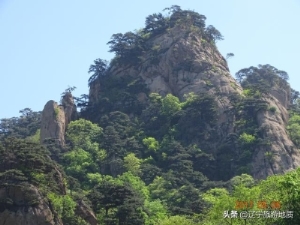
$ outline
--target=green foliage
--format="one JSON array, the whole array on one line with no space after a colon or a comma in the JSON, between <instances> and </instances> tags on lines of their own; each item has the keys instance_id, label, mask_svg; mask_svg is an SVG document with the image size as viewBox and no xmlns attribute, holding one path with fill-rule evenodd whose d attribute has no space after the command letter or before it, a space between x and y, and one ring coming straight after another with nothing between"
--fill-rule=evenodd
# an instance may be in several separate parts
<instances>
[{"instance_id":1,"label":"green foliage","mask_svg":"<svg viewBox=\"0 0 300 225\"><path fill-rule=\"evenodd\" d=\"M144 32L148 33L157 34L161 32L167 28L168 22L167 18L165 18L161 13L155 14L157 13L150 15L146 18L145 25L145 27Z\"/></svg>"},{"instance_id":2,"label":"green foliage","mask_svg":"<svg viewBox=\"0 0 300 225\"><path fill-rule=\"evenodd\" d=\"M215 42L224 38L214 26L205 26L206 17L190 10L182 10L178 5L167 9L170 15L152 14L146 18L146 26L138 31L114 34L109 42L110 52L117 54L110 64L101 59L96 59L87 72L93 73L89 80L90 87L101 83L101 90L93 98L93 102L88 102L89 96L84 94L78 101L82 108L79 119L70 123L66 132L67 147L63 153L47 142L47 147L52 154L39 144L40 113L35 113L28 109L23 109L21 118L2 119L0 125L0 190L12 184L16 187L25 189L32 185L38 187L43 197L47 197L52 207L65 224L79 225L87 223L75 215L76 201L83 200L90 204L98 219L99 224L145 225L190 224L286 224L292 220L232 220L223 218L223 211L234 210L236 201L241 200L257 202L263 198L269 202L280 200L284 210L300 211L299 200L299 170L282 176L274 176L259 182L249 176L253 154L260 145L265 147L264 156L270 163L274 158L271 148L269 150L262 128L258 126L257 112L268 110L275 113L276 107L269 107L269 103L262 98L267 96L272 88L287 88L287 74L269 65L261 65L240 70L236 76L244 89L243 94L228 95L233 106L222 112L217 105L224 102L222 96L190 93L186 94L183 101L170 93L163 97L156 93L149 94L143 79L131 75L116 76L110 72L120 64L139 66L141 62L159 62L160 56L166 49L161 49L160 45L152 44L153 37L167 32L172 35L173 28L186 30L185 35L198 35L206 46L215 47ZM287 129L294 143L300 147L300 108L299 93L292 89L291 96L291 116ZM193 69L193 58L186 56L174 67L174 71ZM0 197L0 211L15 207L14 199ZM232 119L218 124L219 113L230 115ZM36 206L38 199L28 198L27 206ZM59 160L67 176L61 171L60 166L54 163L49 156ZM292 224L299 224L300 213L296 213ZM217 73L218 67L203 64L202 69L212 68ZM26 140L12 139L4 139L8 136L19 137ZM208 79L205 84L211 87L213 83ZM144 96L145 101L139 101L138 96ZM231 133L226 133L229 127L233 128ZM233 81L230 86L237 88ZM68 195L64 194L66 185ZM57 108L54 114L60 114ZM30 191L26 190L26 195L30 195Z\"/></svg>"},{"instance_id":3,"label":"green foliage","mask_svg":"<svg viewBox=\"0 0 300 225\"><path fill-rule=\"evenodd\" d=\"M117 181L120 181L122 185L123 184L125 185L126 183L130 184L131 187L138 193L139 193L142 198L147 200L148 199L150 194L148 189L145 184L139 177L135 175L131 172L126 172L118 176Z\"/></svg>"},{"instance_id":4,"label":"green foliage","mask_svg":"<svg viewBox=\"0 0 300 225\"><path fill-rule=\"evenodd\" d=\"M300 124L291 124L287 127L288 133L289 131L289 136L290 136L292 141L299 147L300 145Z\"/></svg>"},{"instance_id":5,"label":"green foliage","mask_svg":"<svg viewBox=\"0 0 300 225\"><path fill-rule=\"evenodd\" d=\"M17 176L18 178L22 173L27 178L29 182L35 185L39 186L41 180L47 181L47 184L41 182L41 187L43 187L45 191L50 190L55 191L59 191L60 187L59 186L60 181L56 164L49 158L49 153L44 147L37 143L31 142L26 140L22 140L14 138L8 138L4 139L0 146L0 173L11 171L18 171ZM15 180L14 175L11 181Z\"/></svg>"},{"instance_id":6,"label":"green foliage","mask_svg":"<svg viewBox=\"0 0 300 225\"><path fill-rule=\"evenodd\" d=\"M165 219L161 220L156 224L161 225L199 225L203 223L198 223L194 221L183 216L178 216L178 215L176 216L172 216Z\"/></svg>"},{"instance_id":7,"label":"green foliage","mask_svg":"<svg viewBox=\"0 0 300 225\"><path fill-rule=\"evenodd\" d=\"M96 180L91 178L91 174L97 174L101 163L103 163L107 156L107 152L102 148L101 149L98 142L103 129L89 121L84 119L78 119L80 120L72 121L69 125L66 134L68 140L72 143L73 147L71 151L64 153L63 157L64 161L65 170L67 174L72 176L77 179L81 180L83 185L92 185Z\"/></svg>"},{"instance_id":8,"label":"green foliage","mask_svg":"<svg viewBox=\"0 0 300 225\"><path fill-rule=\"evenodd\" d=\"M239 139L243 145L248 145L253 144L256 140L255 136L251 135L252 134L242 133L239 137Z\"/></svg>"},{"instance_id":9,"label":"green foliage","mask_svg":"<svg viewBox=\"0 0 300 225\"><path fill-rule=\"evenodd\" d=\"M272 66L267 64L268 65L258 65L258 67L251 67L243 69L237 72L236 75L237 81L241 84L243 88L250 89L254 92L258 91L261 93L266 94L270 93L271 89L272 88L277 87L287 89L289 89L289 85L287 82L288 78L288 74L284 71L279 70L276 68Z\"/></svg>"},{"instance_id":10,"label":"green foliage","mask_svg":"<svg viewBox=\"0 0 300 225\"><path fill-rule=\"evenodd\" d=\"M151 93L149 96L151 102L155 104L161 104L163 99L162 96L161 96L157 93Z\"/></svg>"},{"instance_id":11,"label":"green foliage","mask_svg":"<svg viewBox=\"0 0 300 225\"><path fill-rule=\"evenodd\" d=\"M96 101L94 101L92 105L88 105L82 113L81 111L82 116L87 119L93 122L99 122L100 118L105 115L115 111L119 111L128 114L133 113L136 115L140 115L145 106L143 103L138 100L138 94L141 93L147 94L149 91L141 77L138 78L130 76L121 76L121 77L106 75L108 76L100 76L99 81L101 84L101 93Z\"/></svg>"},{"instance_id":12,"label":"green foliage","mask_svg":"<svg viewBox=\"0 0 300 225\"><path fill-rule=\"evenodd\" d=\"M0 140L1 140L7 137L12 137L21 138L23 139L34 135L40 127L41 121L41 112L36 112L32 111L29 107L19 111L22 115L19 117L8 118L0 119Z\"/></svg>"},{"instance_id":13,"label":"green foliage","mask_svg":"<svg viewBox=\"0 0 300 225\"><path fill-rule=\"evenodd\" d=\"M89 69L88 73L93 73L93 75L89 78L88 82L89 86L96 80L97 80L98 77L106 75L106 73L108 69L108 62L105 60L100 59L96 59L95 61L94 59L94 64L91 65Z\"/></svg>"},{"instance_id":14,"label":"green foliage","mask_svg":"<svg viewBox=\"0 0 300 225\"><path fill-rule=\"evenodd\" d=\"M182 10L179 6L173 7L164 9L169 11L170 16L165 16L160 13L155 13L146 17L145 28L135 32L130 32L113 34L110 41L107 43L110 47L110 52L114 52L116 55L115 59L113 63L127 64L136 64L142 62L144 55L143 53L152 47L148 40L152 37L167 32L174 27L179 26L185 29L188 35L191 32L200 34L209 42L214 43L219 40L223 40L223 37L219 31L212 25L205 27L205 22L206 18L205 16L191 10ZM150 56L150 61L157 63L157 59L154 54ZM106 64L101 64L100 68L106 68ZM94 80L97 76L93 75L89 80ZM97 64L96 61L94 67L97 68Z\"/></svg>"},{"instance_id":15,"label":"green foliage","mask_svg":"<svg viewBox=\"0 0 300 225\"><path fill-rule=\"evenodd\" d=\"M230 185L234 186L238 186L243 185L247 187L249 187L253 186L255 182L252 176L251 176L247 174L241 174L240 176L236 176L231 179L230 180Z\"/></svg>"},{"instance_id":16,"label":"green foliage","mask_svg":"<svg viewBox=\"0 0 300 225\"><path fill-rule=\"evenodd\" d=\"M111 40L106 44L110 45L110 49L109 52L115 52L118 57L118 58L117 62L123 64L133 63L138 63L139 61L139 56L141 56L142 52L146 49L145 40L141 38L141 36L132 32L127 32L124 34L120 33L114 34L112 35Z\"/></svg>"},{"instance_id":17,"label":"green foliage","mask_svg":"<svg viewBox=\"0 0 300 225\"><path fill-rule=\"evenodd\" d=\"M270 112L275 113L277 110L278 109L274 106L270 106L268 109Z\"/></svg>"},{"instance_id":18,"label":"green foliage","mask_svg":"<svg viewBox=\"0 0 300 225\"><path fill-rule=\"evenodd\" d=\"M72 97L72 93L75 89L76 90L77 87L73 86L68 86L68 88L66 88L64 92L61 93L61 98L60 103L63 104L62 101L63 103L63 98L65 98L67 96ZM55 111L56 116L58 115L59 111L56 111L56 108Z\"/></svg>"},{"instance_id":19,"label":"green foliage","mask_svg":"<svg viewBox=\"0 0 300 225\"><path fill-rule=\"evenodd\" d=\"M256 90L251 88L247 88L242 91L244 92L242 92L245 97L250 98L261 98L261 92L258 90Z\"/></svg>"},{"instance_id":20,"label":"green foliage","mask_svg":"<svg viewBox=\"0 0 300 225\"><path fill-rule=\"evenodd\" d=\"M300 115L296 114L293 114L291 118L289 119L289 123L292 124L299 124L300 122Z\"/></svg>"},{"instance_id":21,"label":"green foliage","mask_svg":"<svg viewBox=\"0 0 300 225\"><path fill-rule=\"evenodd\" d=\"M38 129L34 135L27 137L27 140L37 143L40 143L40 129Z\"/></svg>"},{"instance_id":22,"label":"green foliage","mask_svg":"<svg viewBox=\"0 0 300 225\"><path fill-rule=\"evenodd\" d=\"M155 152L157 151L159 147L159 143L156 139L152 137L147 137L149 138L144 138L143 140L143 144L146 145L148 150L151 151Z\"/></svg>"},{"instance_id":23,"label":"green foliage","mask_svg":"<svg viewBox=\"0 0 300 225\"><path fill-rule=\"evenodd\" d=\"M228 134L225 140L219 145L216 156L216 160L218 173L216 173L214 179L228 180L237 175L244 173L251 173L251 165L249 165L253 157L255 150L259 146L267 149L269 141L265 140L264 131L257 121L257 115L259 112L268 110L270 104L266 101L261 99L255 94L260 91L249 88L245 88L244 91L244 95L235 95L230 98L234 106L232 111L235 115L235 123L234 121L235 132Z\"/></svg>"},{"instance_id":24,"label":"green foliage","mask_svg":"<svg viewBox=\"0 0 300 225\"><path fill-rule=\"evenodd\" d=\"M195 97L191 95L183 104L182 111L178 116L180 115L176 128L177 133L176 137L181 139L185 143L191 143L197 139L203 139L205 135L204 129L209 123L209 126L215 126L217 112L216 111L216 102L213 96L207 95L203 95Z\"/></svg>"},{"instance_id":25,"label":"green foliage","mask_svg":"<svg viewBox=\"0 0 300 225\"><path fill-rule=\"evenodd\" d=\"M226 57L226 61L227 60L232 57L234 57L234 54L232 53L227 53Z\"/></svg>"},{"instance_id":26,"label":"green foliage","mask_svg":"<svg viewBox=\"0 0 300 225\"><path fill-rule=\"evenodd\" d=\"M299 95L300 95L299 91L297 91L291 88L290 103L290 116L292 116L296 114L300 115L300 100Z\"/></svg>"},{"instance_id":27,"label":"green foliage","mask_svg":"<svg viewBox=\"0 0 300 225\"><path fill-rule=\"evenodd\" d=\"M252 96L251 89L244 89L242 93L243 93L243 95L247 97L251 97Z\"/></svg>"},{"instance_id":28,"label":"green foliage","mask_svg":"<svg viewBox=\"0 0 300 225\"><path fill-rule=\"evenodd\" d=\"M272 161L273 160L274 154L271 152L268 151L264 154L266 158L270 161Z\"/></svg>"},{"instance_id":29,"label":"green foliage","mask_svg":"<svg viewBox=\"0 0 300 225\"><path fill-rule=\"evenodd\" d=\"M80 120L72 121L68 126L66 136L76 147L84 147L89 144L91 144L87 142L90 142L94 141L101 135L102 129L96 124L94 124L90 121L83 119L78 119Z\"/></svg>"},{"instance_id":30,"label":"green foliage","mask_svg":"<svg viewBox=\"0 0 300 225\"><path fill-rule=\"evenodd\" d=\"M102 147L107 150L108 156L108 157L115 156L120 156L124 157L124 151L123 146L124 144L119 133L119 131L118 133L114 127L115 126L107 126L104 131L102 143Z\"/></svg>"},{"instance_id":31,"label":"green foliage","mask_svg":"<svg viewBox=\"0 0 300 225\"><path fill-rule=\"evenodd\" d=\"M214 86L211 81L207 79L206 81L205 79L205 82L207 86L212 87ZM213 67L213 69L214 69L214 68Z\"/></svg>"},{"instance_id":32,"label":"green foliage","mask_svg":"<svg viewBox=\"0 0 300 225\"><path fill-rule=\"evenodd\" d=\"M164 200L164 198L168 196L167 192L168 182L163 178L159 176L157 176L149 186L149 189L151 193L153 199L159 199Z\"/></svg>"},{"instance_id":33,"label":"green foliage","mask_svg":"<svg viewBox=\"0 0 300 225\"><path fill-rule=\"evenodd\" d=\"M67 166L66 167L66 172L71 175L77 178L83 179L87 173L91 169L96 172L97 168L93 163L92 155L88 152L80 148L75 150L65 153L64 158L66 161Z\"/></svg>"},{"instance_id":34,"label":"green foliage","mask_svg":"<svg viewBox=\"0 0 300 225\"><path fill-rule=\"evenodd\" d=\"M99 173L95 172L97 173L87 173L87 178L89 182L91 185L95 185L101 182L102 182L103 178L103 176Z\"/></svg>"},{"instance_id":35,"label":"green foliage","mask_svg":"<svg viewBox=\"0 0 300 225\"><path fill-rule=\"evenodd\" d=\"M192 102L196 101L198 96L195 94L195 93L191 92L187 94L184 94L184 99L186 100L182 103L182 107L184 107L191 104Z\"/></svg>"},{"instance_id":36,"label":"green foliage","mask_svg":"<svg viewBox=\"0 0 300 225\"><path fill-rule=\"evenodd\" d=\"M282 203L284 209L286 210L293 211L293 218L291 222L294 224L298 224L300 221L300 215L299 210L300 206L299 202L300 198L300 194L299 183L300 182L299 177L299 168L297 171L290 173L286 174L280 182L280 190L281 194L285 197L280 197L283 198ZM283 221L282 220L283 224L288 224L288 222L287 221Z\"/></svg>"},{"instance_id":37,"label":"green foliage","mask_svg":"<svg viewBox=\"0 0 300 225\"><path fill-rule=\"evenodd\" d=\"M246 182L233 182L234 188L231 193L224 189L212 189L206 192L203 196L204 199L212 205L206 214L203 224L225 224L228 222L232 224L242 224L245 220L241 221L239 218L232 220L223 218L223 211L237 210L238 212L250 210L264 210L258 207L260 201L265 201L268 208L265 210L277 210L272 207L272 202L279 202L280 207L279 211L293 211L293 218L288 219L274 218L258 218L254 221L250 219L246 220L246 224L263 224L261 225L270 224L298 224L300 220L299 207L299 185L300 177L299 168L298 170L282 175L271 176L264 180L254 185L251 177L244 175ZM250 203L252 202L251 206L249 205L245 205L246 208L236 208L239 201Z\"/></svg>"},{"instance_id":38,"label":"green foliage","mask_svg":"<svg viewBox=\"0 0 300 225\"><path fill-rule=\"evenodd\" d=\"M152 47L151 50L154 51L158 52L160 49L160 45L156 45Z\"/></svg>"},{"instance_id":39,"label":"green foliage","mask_svg":"<svg viewBox=\"0 0 300 225\"><path fill-rule=\"evenodd\" d=\"M129 153L128 155L124 157L124 166L127 170L128 171L135 175L136 175L140 174L141 170L140 169L141 160L136 157L134 153Z\"/></svg>"},{"instance_id":40,"label":"green foliage","mask_svg":"<svg viewBox=\"0 0 300 225\"><path fill-rule=\"evenodd\" d=\"M59 218L61 218L64 223L70 223L76 225L82 225L87 224L86 222L75 215L76 202L69 196L67 195L64 196L58 195L52 192L48 192L47 197L49 200L54 211L58 214Z\"/></svg>"},{"instance_id":41,"label":"green foliage","mask_svg":"<svg viewBox=\"0 0 300 225\"><path fill-rule=\"evenodd\" d=\"M214 42L221 40L223 40L223 36L222 35L214 26L210 25L205 29L204 35L205 34L206 39Z\"/></svg>"},{"instance_id":42,"label":"green foliage","mask_svg":"<svg viewBox=\"0 0 300 225\"><path fill-rule=\"evenodd\" d=\"M102 224L106 224L110 221L117 221L121 224L144 224L143 211L143 199L139 198L137 193L132 189L130 185L126 184L119 184L114 182L108 181L104 181L92 189L88 196L92 203L92 206L94 211L103 215L101 219Z\"/></svg>"},{"instance_id":43,"label":"green foliage","mask_svg":"<svg viewBox=\"0 0 300 225\"><path fill-rule=\"evenodd\" d=\"M60 110L57 106L54 110L54 111L55 118L59 118L58 117Z\"/></svg>"},{"instance_id":44,"label":"green foliage","mask_svg":"<svg viewBox=\"0 0 300 225\"><path fill-rule=\"evenodd\" d=\"M167 210L160 200L148 201L147 199L145 202L145 209L147 212L147 214L146 225L153 225L158 223L158 221L163 220L167 217Z\"/></svg>"},{"instance_id":45,"label":"green foliage","mask_svg":"<svg viewBox=\"0 0 300 225\"><path fill-rule=\"evenodd\" d=\"M295 144L295 145L299 147L300 145L300 115L296 114L294 114L289 120L287 128L288 133L291 139Z\"/></svg>"}]
</instances>

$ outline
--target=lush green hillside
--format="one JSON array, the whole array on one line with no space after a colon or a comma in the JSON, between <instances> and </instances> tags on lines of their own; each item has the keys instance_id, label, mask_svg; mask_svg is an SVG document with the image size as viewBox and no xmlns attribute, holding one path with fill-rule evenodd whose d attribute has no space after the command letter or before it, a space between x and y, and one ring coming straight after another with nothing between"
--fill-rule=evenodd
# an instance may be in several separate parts
<instances>
[{"instance_id":1,"label":"lush green hillside","mask_svg":"<svg viewBox=\"0 0 300 225\"><path fill-rule=\"evenodd\" d=\"M230 101L230 113L235 120L229 125L232 129L231 133L222 134L218 123L220 91L213 94L209 92L200 94L188 93L182 97L171 94L162 95L151 92L141 77L128 75L124 76L112 75L111 71L118 66L131 65L144 60L145 52L150 52L152 63L156 63L156 54L160 54L158 47L147 45L148 41L176 26L190 27L190 32L197 32L203 36L201 40L216 49L215 42L222 39L221 33L212 26L205 26L205 16L174 6L169 9L169 15L154 14L147 17L145 28L135 33L115 34L109 44L116 56L110 63L100 59L95 60L89 70L91 74L89 85L101 84L101 89L96 93L75 98L80 109L78 119L69 122L65 135L66 146L57 145L54 140L47 140L40 144L39 133L41 122L41 113L27 109L21 110L20 118L2 119L0 125L0 190L11 190L28 194L21 201L12 194L0 194L0 222L2 212L38 207L43 199L49 206L57 224L81 225L89 222L79 213L78 204L83 201L87 206L87 210L95 213L99 224L140 225L188 225L203 224L207 225L232 224L300 224L300 188L300 169L281 175L275 175L261 181L252 178L250 169L255 152L261 148L268 149L264 155L267 162L275 161L272 151L271 140L267 138L257 119L257 113L266 112L271 116L281 111L266 100L275 88L283 90L287 93L289 118L285 128L296 147L300 148L300 103L297 91L290 89L287 73L269 65L261 65L240 70L236 75L243 91L226 96ZM256 218L252 219L224 218L224 213L232 210L243 211L257 210L270 211L293 211L293 218ZM35 187L40 193L32 198L28 197ZM231 83L234 90L240 88L237 83ZM268 208L261 207L262 201L266 201ZM206 80L208 88L214 84ZM190 66L187 61L181 68ZM144 99L140 99L140 93L145 94ZM210 70L218 70L211 66Z\"/></svg>"}]
</instances>

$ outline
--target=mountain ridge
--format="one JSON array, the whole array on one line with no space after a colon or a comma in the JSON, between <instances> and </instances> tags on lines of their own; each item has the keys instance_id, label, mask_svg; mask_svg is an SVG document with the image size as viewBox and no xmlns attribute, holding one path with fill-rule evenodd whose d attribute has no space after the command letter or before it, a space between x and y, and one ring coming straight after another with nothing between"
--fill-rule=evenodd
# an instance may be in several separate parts
<instances>
[{"instance_id":1,"label":"mountain ridge","mask_svg":"<svg viewBox=\"0 0 300 225\"><path fill-rule=\"evenodd\" d=\"M190 10L183 10L177 5L166 9L168 14L155 13L147 17L145 28L132 32L114 34L108 44L115 57L111 62L97 58L89 69L89 94L76 97L72 95L73 87L62 92L60 104L52 100L47 102L42 112L33 112L28 108L20 111L21 117L1 120L0 129L0 225L22 224L93 225L101 224L114 225L159 225L224 224L223 210L237 210L237 199L261 202L262 196L269 201L282 200L282 210L294 210L295 215L292 221L271 218L252 220L257 224L269 224L274 221L283 224L299 224L300 219L299 208L300 160L300 107L299 92L290 88L287 73L269 65L260 65L242 69L236 73L236 80L231 76L226 60L217 49L216 42L224 38L214 26L205 26L205 16ZM237 218L237 223L248 222ZM254 206L255 211L262 209Z\"/></svg>"}]
</instances>

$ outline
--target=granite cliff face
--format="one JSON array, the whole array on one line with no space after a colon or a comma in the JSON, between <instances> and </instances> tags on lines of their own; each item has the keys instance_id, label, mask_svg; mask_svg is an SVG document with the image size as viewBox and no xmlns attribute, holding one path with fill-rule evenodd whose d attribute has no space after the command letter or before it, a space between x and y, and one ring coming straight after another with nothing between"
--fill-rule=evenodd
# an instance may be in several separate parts
<instances>
[{"instance_id":1,"label":"granite cliff face","mask_svg":"<svg viewBox=\"0 0 300 225\"><path fill-rule=\"evenodd\" d=\"M218 106L218 118L217 126L211 129L217 131L217 135L214 143L209 143L212 153L216 153L218 146L231 134L235 131L236 116L233 109L234 105L231 100L231 96L242 96L243 89L240 85L230 74L226 61L212 42L208 42L202 35L197 32L192 31L187 27L179 25L168 29L168 30L147 40L147 44L153 47L152 49L143 53L140 62L124 64L112 63L108 71L109 76L123 77L127 75L142 78L150 91L165 96L168 92L184 100L184 95L192 92L196 94L208 94L214 97ZM283 173L300 166L300 155L298 151L287 135L286 128L288 117L287 110L289 106L290 87L285 89L273 88L269 94L264 96L261 100L270 106L274 106L278 109L276 113L272 113L267 110L257 112L256 116L256 122L263 131L263 139L270 141L270 147L259 147L254 151L251 163L251 173L256 178L263 178L273 174ZM98 78L90 84L90 102L97 102L101 92L101 84ZM138 93L138 100L145 102L145 93ZM271 160L267 155L273 155ZM153 62L153 54L155 59Z\"/></svg>"},{"instance_id":2,"label":"granite cliff face","mask_svg":"<svg viewBox=\"0 0 300 225\"><path fill-rule=\"evenodd\" d=\"M57 216L51 208L51 206L48 201L44 198L36 187L32 185L26 184L15 184L9 186L5 188L0 188L0 199L11 199L13 202L12 206L9 207L3 206L0 207L0 225L21 225L25 224L36 225L62 225L62 222Z\"/></svg>"},{"instance_id":3,"label":"granite cliff face","mask_svg":"<svg viewBox=\"0 0 300 225\"><path fill-rule=\"evenodd\" d=\"M264 100L277 109L275 113L268 111L261 111L256 115L258 123L263 130L263 134L264 138L270 140L270 146L264 148L262 147L258 148L254 156L253 163L253 173L256 177L260 177L264 178L270 175L277 174L281 174L285 172L290 170L295 169L300 166L300 159L299 150L297 149L289 138L285 128L287 123L288 115L287 110L282 103L278 101L275 97L271 96Z\"/></svg>"},{"instance_id":4,"label":"granite cliff face","mask_svg":"<svg viewBox=\"0 0 300 225\"><path fill-rule=\"evenodd\" d=\"M177 26L165 33L149 40L150 45L157 47L156 56L157 63L153 63L150 59L152 57L148 51L142 57L145 59L140 64L132 66L125 65L121 66L115 65L111 67L109 73L116 76L122 76L130 74L132 76L142 77L150 90L150 91L164 95L171 93L182 98L184 94L192 92L197 93L214 93L219 92L225 95L236 92L240 93L242 89L237 85L235 81L230 75L226 61L213 44L209 43L201 37L198 33L190 32L179 26ZM101 85L97 80L91 84L90 95L96 98L97 94L101 89Z\"/></svg>"},{"instance_id":5,"label":"granite cliff face","mask_svg":"<svg viewBox=\"0 0 300 225\"><path fill-rule=\"evenodd\" d=\"M98 225L97 219L94 213L93 212L86 204L83 200L81 200L77 202L76 211L75 210L76 215L80 216L82 218L91 225Z\"/></svg>"}]
</instances>

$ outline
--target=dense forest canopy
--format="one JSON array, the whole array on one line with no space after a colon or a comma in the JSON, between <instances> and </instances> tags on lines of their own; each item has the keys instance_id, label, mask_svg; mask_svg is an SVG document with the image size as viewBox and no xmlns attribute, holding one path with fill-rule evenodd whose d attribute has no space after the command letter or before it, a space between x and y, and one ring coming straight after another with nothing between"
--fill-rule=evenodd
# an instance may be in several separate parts
<instances>
[{"instance_id":1,"label":"dense forest canopy","mask_svg":"<svg viewBox=\"0 0 300 225\"><path fill-rule=\"evenodd\" d=\"M108 44L115 57L111 62L97 58L88 70L91 75L88 81L90 88L98 82L102 85L97 101L91 101L89 94L75 98L80 109L78 119L70 122L66 130L66 147L59 146L52 140L48 140L40 144L41 112L34 112L28 108L21 110L21 117L0 120L0 188L7 188L13 185L30 193L31 184L36 186L64 224L75 225L88 224L85 220L76 214L76 205L83 200L95 214L99 224L120 225L144 225L241 224L300 224L300 188L300 169L281 175L271 176L264 180L256 180L251 176L250 163L257 147L270 148L270 140L265 139L264 132L257 122L256 116L258 112L267 111L274 114L279 110L265 101L275 87L287 91L289 100L289 118L286 129L295 146L300 147L300 107L299 92L290 88L287 73L270 65L260 65L242 69L236 73L236 78L243 89L242 93L229 96L232 103L231 112L235 119L233 129L223 140L217 131L218 123L218 102L216 97L208 93L199 95L194 93L185 94L184 100L170 93L164 96L157 93L151 93L141 78L132 76L112 76L111 68L118 65L128 65L141 62L145 52L159 53L147 42L176 26L195 31L207 42L213 46L218 41L223 39L222 35L213 25L205 26L206 17L191 10L184 10L175 5L165 9L166 15L156 13L146 17L145 26L140 31L114 34ZM280 218L235 219L223 217L223 213L233 210L240 212L246 208L236 206L238 201L254 202L250 210L270 210L293 211L293 218L286 219ZM4 199L0 194L0 213L7 209L14 210L19 206L13 197ZM39 199L27 198L24 207L37 206ZM148 97L144 103L139 101L137 95L142 92ZM263 209L257 203L263 200L269 205ZM272 153L268 151L265 159L272 161ZM213 151L211 143L217 146ZM72 88L66 92L72 92Z\"/></svg>"}]
</instances>

